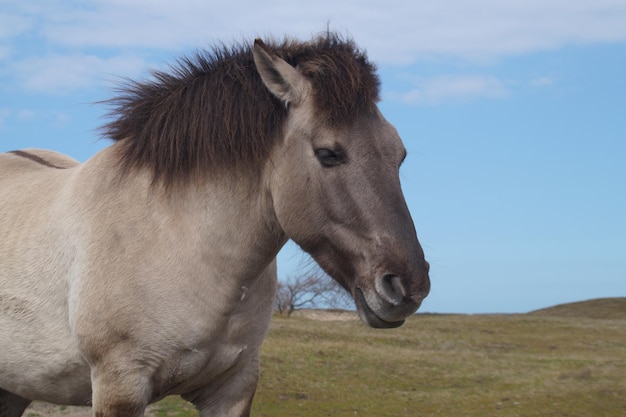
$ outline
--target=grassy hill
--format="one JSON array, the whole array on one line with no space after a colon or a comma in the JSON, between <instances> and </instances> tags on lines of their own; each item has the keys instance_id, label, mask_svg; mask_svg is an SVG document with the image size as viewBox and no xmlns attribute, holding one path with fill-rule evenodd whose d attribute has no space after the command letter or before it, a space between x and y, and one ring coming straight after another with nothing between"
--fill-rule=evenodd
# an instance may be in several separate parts
<instances>
[{"instance_id":1,"label":"grassy hill","mask_svg":"<svg viewBox=\"0 0 626 417\"><path fill-rule=\"evenodd\" d=\"M626 319L626 297L621 298L610 298L596 299L566 304L559 305L552 307L534 311L528 314L539 316L543 316L569 318L583 318L606 319Z\"/></svg>"},{"instance_id":2,"label":"grassy hill","mask_svg":"<svg viewBox=\"0 0 626 417\"><path fill-rule=\"evenodd\" d=\"M418 315L410 318L403 327L391 330L369 329L355 318L340 317L341 320L275 317L262 351L262 373L252 412L252 417L417 417L445 416L455 417L624 417L626 413L626 320L600 320L596 318L622 318L624 298L571 304L522 315ZM150 416L159 417L189 417L198 415L190 406L175 396L151 406Z\"/></svg>"},{"instance_id":3,"label":"grassy hill","mask_svg":"<svg viewBox=\"0 0 626 417\"><path fill-rule=\"evenodd\" d=\"M313 417L328 416L409 417L422 416L487 417L588 416L623 417L626 413L626 320L599 320L581 316L585 311L592 317L605 316L610 302L606 301L594 310L595 301L573 309L579 312L573 318L535 313L528 315L418 315L410 318L403 327L387 331L369 329L356 320L321 321L298 317L275 317L262 351L262 374L252 411L252 417ZM195 416L178 400L168 399L153 408L164 416Z\"/></svg>"}]
</instances>

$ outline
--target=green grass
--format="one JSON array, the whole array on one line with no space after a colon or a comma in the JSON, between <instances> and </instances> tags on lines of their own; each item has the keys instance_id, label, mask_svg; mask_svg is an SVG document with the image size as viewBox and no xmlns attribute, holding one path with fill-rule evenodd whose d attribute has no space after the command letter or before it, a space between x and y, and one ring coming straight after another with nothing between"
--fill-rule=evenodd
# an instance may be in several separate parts
<instances>
[{"instance_id":1,"label":"green grass","mask_svg":"<svg viewBox=\"0 0 626 417\"><path fill-rule=\"evenodd\" d=\"M559 305L552 307L535 311L529 314L533 315L559 317L578 318L617 319L622 319L626 318L626 297L620 298L611 298L597 299L567 304Z\"/></svg>"},{"instance_id":2,"label":"green grass","mask_svg":"<svg viewBox=\"0 0 626 417\"><path fill-rule=\"evenodd\" d=\"M274 317L270 332L262 350L262 374L252 411L252 417L386 416L527 417L623 417L626 413L626 314L615 314L615 300L593 301L527 315L420 315L410 318L402 328L384 331L370 329L357 321L324 322L298 317ZM163 417L185 417L196 414L179 399L167 399ZM609 309L612 319L587 318L607 315Z\"/></svg>"},{"instance_id":3,"label":"green grass","mask_svg":"<svg viewBox=\"0 0 626 417\"><path fill-rule=\"evenodd\" d=\"M171 396L149 406L149 415L156 417L197 417L198 413L193 405L183 400L178 396Z\"/></svg>"}]
</instances>

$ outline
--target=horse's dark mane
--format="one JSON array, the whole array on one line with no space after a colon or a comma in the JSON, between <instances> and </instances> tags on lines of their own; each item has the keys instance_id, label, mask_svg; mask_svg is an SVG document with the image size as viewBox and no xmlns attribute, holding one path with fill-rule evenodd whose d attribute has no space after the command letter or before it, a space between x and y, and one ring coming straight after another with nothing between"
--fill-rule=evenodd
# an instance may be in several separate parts
<instances>
[{"instance_id":1,"label":"horse's dark mane","mask_svg":"<svg viewBox=\"0 0 626 417\"><path fill-rule=\"evenodd\" d=\"M151 80L142 82L130 81L118 89L119 95L106 102L114 108L109 115L113 120L103 127L104 135L119 143L119 156L125 172L141 166L152 170L155 181L163 180L166 184L189 180L193 174L210 172L227 167L258 167L267 157L280 133L287 115L287 108L266 89L254 65L251 42L232 46L221 45L182 59L171 68L171 72L155 71ZM276 54L297 68L312 82L316 117L323 123L331 127L339 127L353 122L359 114L372 108L379 98L379 83L374 67L352 41L328 31L310 42L288 40L266 43Z\"/></svg>"}]
</instances>

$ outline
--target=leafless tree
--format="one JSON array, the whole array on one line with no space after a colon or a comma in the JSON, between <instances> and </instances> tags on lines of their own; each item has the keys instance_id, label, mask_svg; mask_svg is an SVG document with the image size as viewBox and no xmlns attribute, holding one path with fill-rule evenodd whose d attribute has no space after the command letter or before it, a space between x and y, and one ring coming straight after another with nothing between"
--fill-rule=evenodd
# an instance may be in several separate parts
<instances>
[{"instance_id":1,"label":"leafless tree","mask_svg":"<svg viewBox=\"0 0 626 417\"><path fill-rule=\"evenodd\" d=\"M337 282L333 280L321 271L317 271L304 275L293 276L283 281L279 281L276 294L275 302L275 306L279 314L291 315L295 309L319 307L336 308L345 305L347 293Z\"/></svg>"}]
</instances>

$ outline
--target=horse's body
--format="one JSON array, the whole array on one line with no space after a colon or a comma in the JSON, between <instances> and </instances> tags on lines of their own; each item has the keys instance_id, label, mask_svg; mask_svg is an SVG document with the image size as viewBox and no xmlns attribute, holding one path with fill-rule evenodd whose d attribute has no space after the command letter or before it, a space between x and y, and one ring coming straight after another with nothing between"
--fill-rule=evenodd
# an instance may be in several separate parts
<instances>
[{"instance_id":1,"label":"horse's body","mask_svg":"<svg viewBox=\"0 0 626 417\"><path fill-rule=\"evenodd\" d=\"M180 394L195 404L202 416L247 416L258 378L259 349L269 326L276 283L275 255L289 237L296 241L354 296L361 318L373 327L395 327L416 310L428 291L428 269L400 190L397 171L404 153L400 140L375 107L377 92L358 76L373 77L372 68L351 44L328 35L311 44L285 44L277 48L287 63L258 41L253 51L220 52L203 64L190 62L174 76L157 73L158 82L133 85L117 102L120 119L108 125L108 135L116 142L83 164L51 151L29 150L0 154L0 417L19 417L31 400L80 405L93 404L96 417L141 416L147 404L170 394ZM219 133L186 116L187 104L201 102L209 116L246 123L232 106L243 97L207 106L207 99L226 92L205 92L190 82L213 77L222 62L232 62L242 73L254 75L247 100L262 100L249 110L258 119L248 131L230 125ZM333 89L338 108L324 111L330 99L317 91L327 65L329 71L347 72L353 85L343 92ZM347 50L355 70L314 60L318 48ZM228 73L236 91L241 81L231 67ZM166 101L167 115L158 109L159 100ZM180 98L192 94L189 103ZM224 139L225 130L235 134Z\"/></svg>"},{"instance_id":2,"label":"horse's body","mask_svg":"<svg viewBox=\"0 0 626 417\"><path fill-rule=\"evenodd\" d=\"M203 386L223 398L241 394L240 389L252 390L252 384L242 385L239 378L256 380L258 352L269 322L275 285L275 268L271 260L280 237L264 233L264 217L252 215L255 203L234 188L226 187L227 193L208 187L204 190L211 198L199 202L177 195L165 204L155 204L149 176L132 176L121 187L109 173L114 147L99 154L85 164L63 169L48 167L21 155L5 154L0 157L0 211L2 215L2 285L0 295L0 353L0 386L22 397L64 404L90 404L92 397L90 378L111 378L98 375L98 367L122 373L145 367L127 382L152 392L140 394L151 401L172 393L190 393ZM228 388L228 379L237 372L236 386ZM240 415L249 404L237 404ZM127 402L125 388L118 395ZM229 226L237 218L239 227ZM26 155L42 153L28 150ZM269 239L254 239L265 234Z\"/></svg>"}]
</instances>

